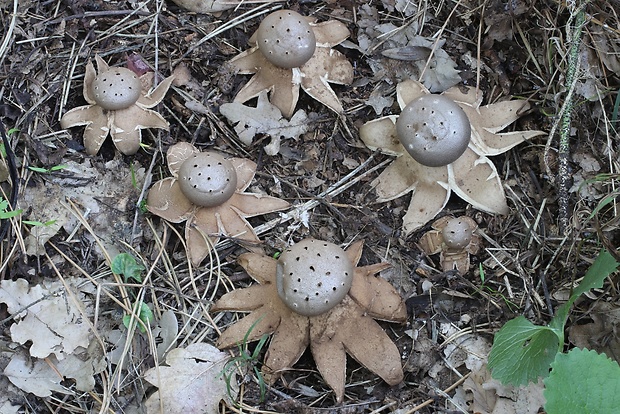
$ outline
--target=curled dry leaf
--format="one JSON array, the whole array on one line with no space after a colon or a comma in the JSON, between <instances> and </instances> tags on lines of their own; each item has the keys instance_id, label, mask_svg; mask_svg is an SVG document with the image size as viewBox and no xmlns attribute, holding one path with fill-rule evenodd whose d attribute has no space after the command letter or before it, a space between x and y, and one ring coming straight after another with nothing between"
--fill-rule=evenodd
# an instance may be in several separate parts
<instances>
[{"instance_id":1,"label":"curled dry leaf","mask_svg":"<svg viewBox=\"0 0 620 414\"><path fill-rule=\"evenodd\" d=\"M374 274L390 266L384 263L361 267L355 267L361 255L363 242L355 243L342 255L325 250L313 250L312 245L332 244L315 240L306 240L299 243L302 249L309 249L309 258L293 246L289 250L293 256L292 261L297 263L297 256L307 269L299 272L270 257L251 253L240 256L239 261L248 273L259 284L229 292L214 304L212 311L232 310L250 313L223 332L217 342L219 348L233 347L247 336L249 341L257 340L265 334L274 334L264 360L263 371L268 381L273 383L285 369L292 367L309 345L319 371L327 383L334 391L338 402L343 402L346 376L346 357L347 353L391 385L397 384L404 379L399 350L374 319L403 323L407 319L406 309L401 297L390 283ZM347 259L353 272L350 289L341 301L330 305L330 309L318 314L312 310L305 313L313 316L305 316L294 311L295 305L282 300L280 276L291 277L293 285L289 287L296 293L298 283L300 289L306 284L311 290L301 295L301 302L308 302L316 297L319 302L328 300L323 291L325 281L314 278L325 277L329 280L332 271L336 274L347 273L348 266L338 265L328 271L329 265ZM306 278L314 279L317 287L307 283ZM342 280L338 279L337 285L332 288L336 291Z\"/></svg>"},{"instance_id":2,"label":"curled dry leaf","mask_svg":"<svg viewBox=\"0 0 620 414\"><path fill-rule=\"evenodd\" d=\"M158 128L168 130L169 126L167 121L158 113L149 109L157 105L162 101L174 78L173 76L166 78L153 91L149 90L152 83L152 73L146 73L139 77L133 72L126 68L112 68L96 54L97 70L93 66L92 62L88 61L84 78L83 95L88 105L74 108L64 114L60 122L63 129L85 125L84 138L84 145L88 154L96 155L109 134L117 149L124 154L129 155L134 154L139 150L141 142L141 129L148 128Z\"/></svg>"},{"instance_id":3,"label":"curled dry leaf","mask_svg":"<svg viewBox=\"0 0 620 414\"><path fill-rule=\"evenodd\" d=\"M271 142L263 148L268 155L275 155L280 151L280 138L297 138L302 134L309 130L309 119L304 110L299 110L292 116L290 120L283 118L282 114L278 108L269 102L266 90L259 93L256 108L249 107L237 102L227 103L220 106L220 111L234 126L240 140L247 146L251 145L254 138L257 134L268 134L271 138Z\"/></svg>"},{"instance_id":4,"label":"curled dry leaf","mask_svg":"<svg viewBox=\"0 0 620 414\"><path fill-rule=\"evenodd\" d=\"M360 128L360 137L369 148L398 157L372 182L380 203L391 200L413 192L408 211L403 218L403 228L407 234L417 230L435 217L445 206L452 191L479 210L494 214L506 214L508 209L502 183L491 160L487 157L505 152L524 141L546 133L542 131L528 131L500 132L530 108L527 102L519 100L508 100L481 107L482 96L476 96L475 89L453 87L444 92L442 96L453 100L468 117L470 125L470 141L462 154L456 160L440 166L433 159L432 164L424 165L424 159L415 160L410 154L411 149L405 147L398 131L399 116L388 116L368 122ZM457 131L443 127L453 115L448 111L438 116L421 118L405 124L415 134L418 130L427 137L421 141L430 147L442 140L455 136ZM409 80L397 85L397 101L405 113L408 105L413 105L417 99L431 93L421 83Z\"/></svg>"},{"instance_id":5,"label":"curled dry leaf","mask_svg":"<svg viewBox=\"0 0 620 414\"><path fill-rule=\"evenodd\" d=\"M156 182L150 190L147 199L147 207L150 212L174 223L186 221L185 234L190 257L194 265L198 265L208 254L221 236L233 237L237 240L258 244L259 240L247 218L282 210L288 207L289 203L278 198L245 192L254 177L256 164L248 159L236 158L227 158L215 152L202 152L189 143L178 143L169 148L167 156L168 165L172 176Z\"/></svg>"},{"instance_id":6,"label":"curled dry leaf","mask_svg":"<svg viewBox=\"0 0 620 414\"><path fill-rule=\"evenodd\" d=\"M296 67L285 67L277 66L282 59L271 57L281 51L261 51L261 44L274 44L268 38L261 43L256 33L262 32L261 27L250 39L250 48L233 58L230 62L231 68L241 74L254 74L251 80L240 90L235 98L235 102L245 102L257 96L263 91L270 91L272 104L278 107L286 118L290 118L293 114L298 100L300 87L309 95L340 115L344 111L338 97L328 83L349 84L353 81L353 68L344 55L332 48L345 40L351 34L343 23L333 20L319 23L288 10L280 10L278 16L282 15L283 27L275 26L274 31L266 33L273 36L276 42L287 43L287 30L300 31L300 27L304 27L304 32L313 39L314 52L308 60ZM299 39L302 44L290 44L290 48L281 50L282 54L304 53L308 42L300 33ZM271 14L265 20L270 19Z\"/></svg>"}]
</instances>

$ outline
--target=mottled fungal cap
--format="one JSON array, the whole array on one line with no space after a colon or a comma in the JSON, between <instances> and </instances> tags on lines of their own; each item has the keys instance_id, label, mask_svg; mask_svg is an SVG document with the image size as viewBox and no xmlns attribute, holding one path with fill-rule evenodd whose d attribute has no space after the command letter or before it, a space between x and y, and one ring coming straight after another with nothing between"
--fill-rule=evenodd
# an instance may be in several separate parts
<instances>
[{"instance_id":1,"label":"mottled fungal cap","mask_svg":"<svg viewBox=\"0 0 620 414\"><path fill-rule=\"evenodd\" d=\"M462 250L468 246L472 240L473 234L473 229L468 221L461 218L453 218L446 222L446 223L442 230L442 236L445 244L449 249Z\"/></svg>"},{"instance_id":2,"label":"mottled fungal cap","mask_svg":"<svg viewBox=\"0 0 620 414\"><path fill-rule=\"evenodd\" d=\"M408 153L420 164L431 167L445 166L455 161L464 153L468 146L471 134L471 128L469 120L463 109L451 99L441 95L434 95L428 94L413 100L404 108L396 124L398 138Z\"/></svg>"},{"instance_id":3,"label":"mottled fungal cap","mask_svg":"<svg viewBox=\"0 0 620 414\"><path fill-rule=\"evenodd\" d=\"M341 302L351 288L354 271L354 267L344 250L332 243L311 239L304 239L283 252L278 259L276 275L276 283L278 295L287 306L295 312L304 316L315 316L327 312Z\"/></svg>"},{"instance_id":4,"label":"mottled fungal cap","mask_svg":"<svg viewBox=\"0 0 620 414\"><path fill-rule=\"evenodd\" d=\"M259 49L268 61L274 65L283 68L291 68L298 67L306 63L313 55L315 51L316 43L315 34L307 20L302 15L290 10L279 10L267 16L261 23L257 31L257 44Z\"/></svg>"},{"instance_id":5,"label":"mottled fungal cap","mask_svg":"<svg viewBox=\"0 0 620 414\"><path fill-rule=\"evenodd\" d=\"M184 161L179 170L178 177L180 188L184 195L194 204L205 207L214 207L222 204L230 198L236 190L237 180L237 175L234 167L232 163L221 155L213 152L202 152L194 155Z\"/></svg>"},{"instance_id":6,"label":"mottled fungal cap","mask_svg":"<svg viewBox=\"0 0 620 414\"><path fill-rule=\"evenodd\" d=\"M91 87L92 96L97 104L106 110L117 110L129 108L139 99L141 92L141 83L139 78L136 73L126 68L111 68L97 75L93 81Z\"/></svg>"}]
</instances>

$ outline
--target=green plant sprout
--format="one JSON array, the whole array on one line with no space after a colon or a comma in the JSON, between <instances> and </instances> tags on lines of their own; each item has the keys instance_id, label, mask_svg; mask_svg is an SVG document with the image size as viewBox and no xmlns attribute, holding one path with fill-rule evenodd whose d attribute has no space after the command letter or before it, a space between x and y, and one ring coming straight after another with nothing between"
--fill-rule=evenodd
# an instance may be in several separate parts
<instances>
[{"instance_id":1,"label":"green plant sprout","mask_svg":"<svg viewBox=\"0 0 620 414\"><path fill-rule=\"evenodd\" d=\"M257 324L263 318L260 318L252 324L244 336L243 341L238 344L239 355L229 360L225 365L221 374L225 381L229 397L233 400L232 393L232 386L231 384L233 371L238 367L245 370L252 370L256 377L260 391L260 402L264 401L266 394L266 385L262 374L259 367L260 363L259 356L268 339L268 334L264 334L258 342L253 352L250 352L248 345L248 339L250 334Z\"/></svg>"},{"instance_id":2,"label":"green plant sprout","mask_svg":"<svg viewBox=\"0 0 620 414\"><path fill-rule=\"evenodd\" d=\"M9 206L9 204L7 200L5 200L1 195L0 198L0 219L8 219L17 216L22 213L22 209L16 210L8 210Z\"/></svg>"},{"instance_id":3,"label":"green plant sprout","mask_svg":"<svg viewBox=\"0 0 620 414\"><path fill-rule=\"evenodd\" d=\"M5 149L4 143L0 143L0 153L4 159L5 158L7 157L6 147ZM16 128L12 128L7 131L7 135L10 136L15 133L19 132L20 130Z\"/></svg>"},{"instance_id":4,"label":"green plant sprout","mask_svg":"<svg viewBox=\"0 0 620 414\"><path fill-rule=\"evenodd\" d=\"M123 279L126 284L130 279L133 279L139 283L143 282L141 273L145 270L145 267L137 263L136 259L128 253L120 253L113 259L110 267L112 272L118 275L123 275Z\"/></svg>"},{"instance_id":5,"label":"green plant sprout","mask_svg":"<svg viewBox=\"0 0 620 414\"><path fill-rule=\"evenodd\" d=\"M57 220L53 219L55 220L51 220L44 222L33 220L23 220L22 223L28 225L34 226L35 227L39 227L43 226L47 227L53 225Z\"/></svg>"},{"instance_id":6,"label":"green plant sprout","mask_svg":"<svg viewBox=\"0 0 620 414\"><path fill-rule=\"evenodd\" d=\"M142 273L146 268L138 263L136 259L131 255L127 253L120 253L114 257L110 265L111 271L115 274L123 276L123 280L126 284L132 279L142 284ZM140 300L134 306L133 312L142 323L138 323L137 326L141 333L145 333L149 322L153 321L154 317L153 313L147 304ZM131 329L132 320L132 314L125 314L122 319L124 327ZM131 297L136 297L133 293L129 292ZM134 320L134 326L137 321Z\"/></svg>"},{"instance_id":7,"label":"green plant sprout","mask_svg":"<svg viewBox=\"0 0 620 414\"><path fill-rule=\"evenodd\" d=\"M130 169L132 186L137 190L140 191L140 189L137 182L136 171L135 173L134 163L130 164Z\"/></svg>"},{"instance_id":8,"label":"green plant sprout","mask_svg":"<svg viewBox=\"0 0 620 414\"><path fill-rule=\"evenodd\" d=\"M34 172L41 173L45 174L62 170L68 167L66 166L68 165L60 164L62 165L57 165L52 167L48 169L46 168L38 167L28 166L28 169Z\"/></svg>"},{"instance_id":9,"label":"green plant sprout","mask_svg":"<svg viewBox=\"0 0 620 414\"><path fill-rule=\"evenodd\" d=\"M502 300L511 311L517 309L518 309L518 305L513 302L507 297L502 293L486 284L486 277L482 263L479 263L479 271L481 282L480 288L474 288L478 292L482 292L483 290L487 291L491 295L500 297Z\"/></svg>"},{"instance_id":10,"label":"green plant sprout","mask_svg":"<svg viewBox=\"0 0 620 414\"><path fill-rule=\"evenodd\" d=\"M147 332L145 326L146 326L153 321L154 317L153 313L147 304L139 300L139 304L135 308L138 318L143 323L137 323L137 328L143 333ZM128 314L124 315L122 320L124 325L127 329L131 328L132 315Z\"/></svg>"},{"instance_id":11,"label":"green plant sprout","mask_svg":"<svg viewBox=\"0 0 620 414\"><path fill-rule=\"evenodd\" d=\"M579 296L595 288L601 288L606 277L618 269L619 264L607 250L603 249L588 270L582 281L574 290L568 301L558 308L556 314L546 326L536 326L523 316L510 320L497 332L488 360L488 365L493 377L503 383L518 386L537 381L539 377L546 378L545 396L548 402L564 398L566 390L558 381L559 375L570 369L566 364L576 364L575 359L590 358L591 354L573 350L566 354L562 352L565 340L564 329L572 305ZM620 398L620 374L613 377L605 377L602 373L618 368L617 372L620 373L620 367L613 361L603 357L601 372L589 369L565 380L573 383L573 387L591 387L595 382L597 387L605 388L617 398ZM588 398L590 405L589 410L579 412L611 412L614 410L592 410L593 398ZM548 414L564 412L578 413L574 409L566 411L553 411L546 406ZM597 403L608 404L610 400L605 397Z\"/></svg>"}]
</instances>

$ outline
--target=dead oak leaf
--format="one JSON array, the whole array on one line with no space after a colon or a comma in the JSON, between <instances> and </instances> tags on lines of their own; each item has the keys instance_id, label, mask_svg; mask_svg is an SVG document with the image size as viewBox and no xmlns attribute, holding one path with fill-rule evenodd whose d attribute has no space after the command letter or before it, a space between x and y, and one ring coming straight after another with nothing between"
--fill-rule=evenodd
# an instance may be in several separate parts
<instances>
[{"instance_id":1,"label":"dead oak leaf","mask_svg":"<svg viewBox=\"0 0 620 414\"><path fill-rule=\"evenodd\" d=\"M93 391L95 384L94 375L104 370L107 364L103 355L92 355L85 350L79 356L72 354L67 355L63 360L57 360L53 355L46 359L30 358L23 353L15 353L4 371L4 375L17 387L26 392L32 393L40 397L49 397L54 392L71 395L72 391L60 383L66 378L75 379L75 388L80 391Z\"/></svg>"},{"instance_id":2,"label":"dead oak leaf","mask_svg":"<svg viewBox=\"0 0 620 414\"><path fill-rule=\"evenodd\" d=\"M22 278L15 281L3 280L0 284L0 303L5 303L10 314L15 316L15 322L10 329L12 341L23 344L31 340L30 355L39 358L46 358L53 353L59 361L64 359L66 355L73 353L78 347L87 348L89 344L90 325L83 318L85 312L91 313L93 308L84 306L81 311L64 292L64 288L61 282L55 281L48 286L38 285L30 287L28 282ZM76 292L80 299L84 299L84 303L88 302L82 293Z\"/></svg>"},{"instance_id":3,"label":"dead oak leaf","mask_svg":"<svg viewBox=\"0 0 620 414\"><path fill-rule=\"evenodd\" d=\"M271 143L264 147L265 151L268 155L275 155L280 151L280 138L291 138L296 139L302 134L309 130L308 117L304 110L299 110L288 120L284 118L280 110L274 105L269 102L267 89L259 93L256 109L238 102L228 103L224 104L220 107L220 111L234 127L240 140L247 146L251 145L255 136L259 134L268 134L271 138Z\"/></svg>"},{"instance_id":4,"label":"dead oak leaf","mask_svg":"<svg viewBox=\"0 0 620 414\"><path fill-rule=\"evenodd\" d=\"M176 348L170 351L165 359L168 366L163 366L152 368L145 373L144 379L153 385L159 388L146 402L147 413L160 413L163 407L163 412L178 413L186 413L217 414L220 401L224 400L228 405L233 403L232 399L236 397L238 386L234 372L230 380L231 389L229 390L222 374L229 359L229 355L206 343L189 344L186 348Z\"/></svg>"}]
</instances>

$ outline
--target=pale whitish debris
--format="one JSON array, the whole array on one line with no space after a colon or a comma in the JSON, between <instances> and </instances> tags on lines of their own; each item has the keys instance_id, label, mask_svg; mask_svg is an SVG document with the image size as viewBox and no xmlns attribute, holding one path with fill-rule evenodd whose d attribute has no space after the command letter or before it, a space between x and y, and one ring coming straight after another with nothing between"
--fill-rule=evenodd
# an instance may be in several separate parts
<instances>
[{"instance_id":1,"label":"pale whitish debris","mask_svg":"<svg viewBox=\"0 0 620 414\"><path fill-rule=\"evenodd\" d=\"M390 96L384 96L385 88L379 87L373 90L370 95L369 98L365 103L373 108L376 114L377 115L381 115L384 109L392 106L394 102L394 98Z\"/></svg>"},{"instance_id":2,"label":"pale whitish debris","mask_svg":"<svg viewBox=\"0 0 620 414\"><path fill-rule=\"evenodd\" d=\"M409 79L418 79L432 92L441 92L459 83L461 79L455 63L442 48L445 42L444 38L440 40L418 36L418 30L423 18L418 21L411 22L404 28L389 23L383 24L378 24L378 16L376 8L369 6L362 6L360 10L360 21L358 35L359 46L366 53L375 52L375 47L390 59L377 59L369 58L368 62L377 79L389 81L395 83ZM418 9L414 4L402 4L407 2L398 1L396 7L409 11ZM431 54L436 42L437 46ZM417 51L411 55L411 50ZM431 60L427 65L429 55Z\"/></svg>"},{"instance_id":3,"label":"pale whitish debris","mask_svg":"<svg viewBox=\"0 0 620 414\"><path fill-rule=\"evenodd\" d=\"M360 129L360 137L369 148L398 157L371 183L375 188L379 202L388 201L412 192L409 208L403 219L403 226L406 235L418 229L434 218L445 206L452 191L479 210L494 214L507 214L508 209L502 183L493 164L487 155L496 155L507 151L523 141L545 134L541 131L520 131L501 133L501 130L515 121L529 108L529 103L517 100L510 100L480 107L482 96L476 96L474 89L452 87L443 94L450 97L466 112L471 124L471 142L461 157L452 163L442 167L427 167L416 162L407 152L399 141L396 132L396 116L383 117L364 124ZM400 83L397 87L397 99L402 109L411 101L430 92L421 83L410 80Z\"/></svg>"},{"instance_id":4,"label":"pale whitish debris","mask_svg":"<svg viewBox=\"0 0 620 414\"><path fill-rule=\"evenodd\" d=\"M229 371L225 371L226 364L230 359L230 355L220 351L213 346L205 343L193 343L184 348L175 348L168 353L165 364L150 369L144 375L145 380L159 389L148 398L145 404L147 414L159 414L163 405L163 412L176 413L194 413L215 414L219 413L219 403L223 400L229 405L233 405L238 393L237 368L234 363ZM223 375L230 375L229 389Z\"/></svg>"},{"instance_id":5,"label":"pale whitish debris","mask_svg":"<svg viewBox=\"0 0 620 414\"><path fill-rule=\"evenodd\" d=\"M18 198L18 208L32 211L25 219L45 223L47 225L31 226L29 235L25 239L26 255L41 255L45 253L45 245L62 227L70 235L79 230L81 226L70 206L69 199L76 206L94 231L106 250L112 257L119 253L119 240L131 241L134 211L129 201L137 199L139 192L136 187L141 189L145 172L144 168L130 168L127 164L114 159L103 166L94 166L87 159L83 164L70 161L64 163L63 176L47 175L45 183L31 187ZM83 237L93 238L88 232L84 231ZM97 253L103 256L97 244L95 244ZM58 202L50 203L50 199ZM94 187L91 183L98 183Z\"/></svg>"},{"instance_id":6,"label":"pale whitish debris","mask_svg":"<svg viewBox=\"0 0 620 414\"><path fill-rule=\"evenodd\" d=\"M280 140L283 138L291 138L296 139L302 134L308 131L310 126L308 117L304 110L299 110L288 120L283 117L279 109L268 101L267 91L263 91L259 94L256 108L250 107L237 102L223 104L220 108L220 111L234 127L240 140L247 146L251 145L256 135L261 134L268 134L271 138L271 142L263 148L268 155L274 155L278 153L280 148Z\"/></svg>"},{"instance_id":7,"label":"pale whitish debris","mask_svg":"<svg viewBox=\"0 0 620 414\"><path fill-rule=\"evenodd\" d=\"M213 13L217 13L237 7L242 4L271 3L280 2L283 0L209 0L171 0L179 6L187 10L197 13L206 14Z\"/></svg>"}]
</instances>

